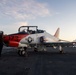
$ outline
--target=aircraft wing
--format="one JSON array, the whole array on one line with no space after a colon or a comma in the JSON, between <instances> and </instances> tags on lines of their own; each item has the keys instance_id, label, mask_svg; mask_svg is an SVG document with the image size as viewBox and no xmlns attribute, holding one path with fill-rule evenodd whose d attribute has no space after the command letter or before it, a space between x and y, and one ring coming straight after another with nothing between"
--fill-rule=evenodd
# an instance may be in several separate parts
<instances>
[{"instance_id":1,"label":"aircraft wing","mask_svg":"<svg viewBox=\"0 0 76 75\"><path fill-rule=\"evenodd\" d=\"M75 43L76 45L76 42L51 42L47 43L44 43L44 45L48 46L46 47L50 47L57 46L55 47L59 46L66 47L74 46Z\"/></svg>"}]
</instances>

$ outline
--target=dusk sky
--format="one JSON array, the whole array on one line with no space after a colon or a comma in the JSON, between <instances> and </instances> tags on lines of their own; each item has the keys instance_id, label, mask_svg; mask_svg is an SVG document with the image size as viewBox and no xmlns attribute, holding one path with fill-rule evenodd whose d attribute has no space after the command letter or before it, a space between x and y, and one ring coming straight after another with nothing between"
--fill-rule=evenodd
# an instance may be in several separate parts
<instances>
[{"instance_id":1,"label":"dusk sky","mask_svg":"<svg viewBox=\"0 0 76 75\"><path fill-rule=\"evenodd\" d=\"M66 40L71 41L76 39L76 0L0 0L0 30L4 31L4 34L9 34L18 32L18 28L23 25L32 25L30 26L35 25L33 26L37 25L39 28L40 29L46 30L48 32L53 35L54 35L55 32L58 27L60 28L60 39L62 39Z\"/></svg>"}]
</instances>

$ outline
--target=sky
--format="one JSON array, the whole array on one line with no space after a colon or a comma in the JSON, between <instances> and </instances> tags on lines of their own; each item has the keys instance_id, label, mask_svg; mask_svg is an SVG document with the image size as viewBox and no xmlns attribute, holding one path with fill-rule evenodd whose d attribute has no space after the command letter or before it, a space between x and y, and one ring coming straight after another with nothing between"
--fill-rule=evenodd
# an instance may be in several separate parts
<instances>
[{"instance_id":1,"label":"sky","mask_svg":"<svg viewBox=\"0 0 76 75\"><path fill-rule=\"evenodd\" d=\"M51 34L54 35L55 32L57 28L60 28L60 37L58 38L66 40L71 41L76 39L76 0L0 0L0 30L4 31L4 34L9 34L18 32L18 29L19 27L24 25L25 26L29 25L30 26L38 26L39 29L45 30Z\"/></svg>"}]
</instances>

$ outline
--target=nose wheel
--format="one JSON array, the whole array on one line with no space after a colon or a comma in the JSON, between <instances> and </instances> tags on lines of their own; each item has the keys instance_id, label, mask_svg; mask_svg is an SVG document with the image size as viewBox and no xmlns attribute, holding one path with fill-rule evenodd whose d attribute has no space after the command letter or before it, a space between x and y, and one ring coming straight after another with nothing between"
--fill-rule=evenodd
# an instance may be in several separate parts
<instances>
[{"instance_id":1,"label":"nose wheel","mask_svg":"<svg viewBox=\"0 0 76 75\"><path fill-rule=\"evenodd\" d=\"M22 47L18 49L18 55L21 56L27 56L28 55L26 49L28 48L24 47Z\"/></svg>"}]
</instances>

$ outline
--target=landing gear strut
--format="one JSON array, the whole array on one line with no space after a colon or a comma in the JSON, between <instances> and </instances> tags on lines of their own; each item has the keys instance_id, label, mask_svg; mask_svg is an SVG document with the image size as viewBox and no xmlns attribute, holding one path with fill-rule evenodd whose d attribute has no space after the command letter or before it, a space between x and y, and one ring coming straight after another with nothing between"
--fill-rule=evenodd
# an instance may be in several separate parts
<instances>
[{"instance_id":1,"label":"landing gear strut","mask_svg":"<svg viewBox=\"0 0 76 75\"><path fill-rule=\"evenodd\" d=\"M28 48L24 47L20 47L18 50L18 55L21 56L27 56L27 52L26 49Z\"/></svg>"},{"instance_id":2,"label":"landing gear strut","mask_svg":"<svg viewBox=\"0 0 76 75\"><path fill-rule=\"evenodd\" d=\"M60 55L61 54L63 53L63 49L62 46L59 46Z\"/></svg>"},{"instance_id":3,"label":"landing gear strut","mask_svg":"<svg viewBox=\"0 0 76 75\"><path fill-rule=\"evenodd\" d=\"M34 47L34 52L38 52L38 48L36 47Z\"/></svg>"}]
</instances>

